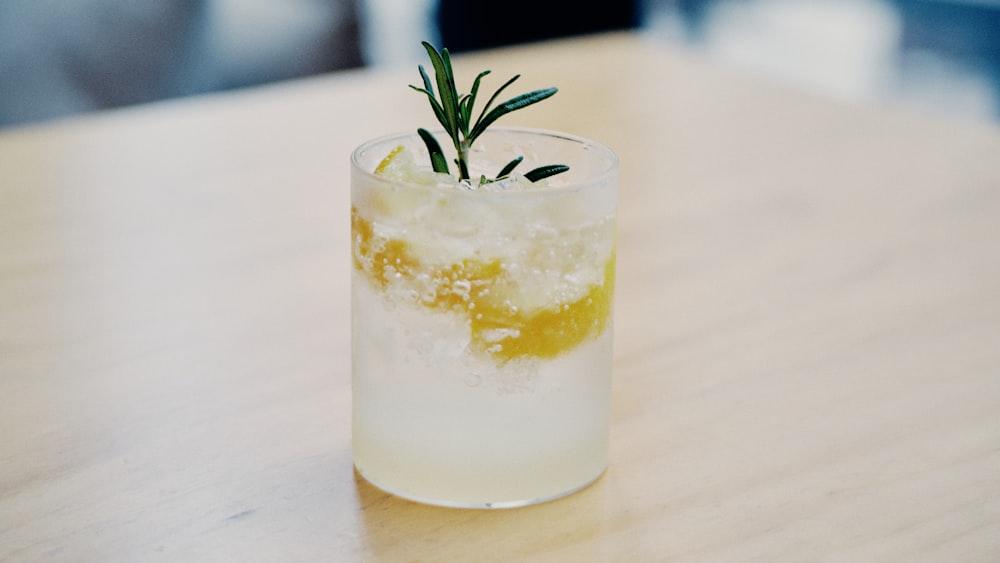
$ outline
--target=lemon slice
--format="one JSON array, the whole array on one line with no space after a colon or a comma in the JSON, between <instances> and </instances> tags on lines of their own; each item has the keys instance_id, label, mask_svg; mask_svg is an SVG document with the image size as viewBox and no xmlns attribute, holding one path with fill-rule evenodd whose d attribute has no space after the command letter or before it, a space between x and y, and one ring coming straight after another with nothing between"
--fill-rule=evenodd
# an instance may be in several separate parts
<instances>
[{"instance_id":1,"label":"lemon slice","mask_svg":"<svg viewBox=\"0 0 1000 563\"><path fill-rule=\"evenodd\" d=\"M374 174L388 178L395 181L425 185L434 185L453 182L450 175L439 173L418 166L411 151L402 145L399 145L388 154L378 165L374 170Z\"/></svg>"},{"instance_id":2,"label":"lemon slice","mask_svg":"<svg viewBox=\"0 0 1000 563\"><path fill-rule=\"evenodd\" d=\"M393 162L396 157L406 149L403 145L399 145L394 149L385 157L383 159L374 170L374 174L379 175L384 175L387 169Z\"/></svg>"}]
</instances>

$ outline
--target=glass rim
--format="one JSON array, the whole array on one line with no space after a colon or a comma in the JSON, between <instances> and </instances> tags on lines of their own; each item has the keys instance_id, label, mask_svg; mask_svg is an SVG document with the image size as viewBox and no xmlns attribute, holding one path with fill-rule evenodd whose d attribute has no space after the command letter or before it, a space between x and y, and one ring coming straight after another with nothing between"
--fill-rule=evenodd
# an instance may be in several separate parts
<instances>
[{"instance_id":1,"label":"glass rim","mask_svg":"<svg viewBox=\"0 0 1000 563\"><path fill-rule=\"evenodd\" d=\"M505 133L524 134L563 140L600 150L607 164L599 171L579 180L546 187L536 190L457 190L450 186L439 184L428 184L389 179L363 167L360 161L361 155L367 150L376 145L396 139L410 139L419 141L419 136L416 131L408 132L402 131L373 138L360 144L351 152L351 165L353 170L358 172L371 181L386 185L415 187L425 190L432 190L446 193L451 197L535 197L545 194L579 191L591 186L605 183L617 174L619 163L618 155L608 146L588 138L566 132L541 128L510 126L501 126L488 129L484 134ZM443 129L438 128L429 131L434 134L447 134Z\"/></svg>"}]
</instances>

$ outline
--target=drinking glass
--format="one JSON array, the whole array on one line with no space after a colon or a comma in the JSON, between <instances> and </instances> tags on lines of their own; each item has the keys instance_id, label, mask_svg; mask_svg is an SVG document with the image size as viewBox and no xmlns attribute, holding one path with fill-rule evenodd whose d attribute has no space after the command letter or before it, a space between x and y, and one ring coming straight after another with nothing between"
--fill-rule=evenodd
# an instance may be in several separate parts
<instances>
[{"instance_id":1,"label":"drinking glass","mask_svg":"<svg viewBox=\"0 0 1000 563\"><path fill-rule=\"evenodd\" d=\"M556 163L569 165L569 171L535 183L480 183L477 167L468 186L440 180L428 169L388 175L383 172L403 146L415 163L430 163L423 143L415 133L389 136L364 143L352 154L352 444L355 467L364 478L383 490L419 502L446 506L491 508L527 505L568 495L598 479L607 466L610 422L618 160L613 152L601 144L569 134L526 128L493 128L478 138L470 159L487 177L518 156L525 157L518 170Z\"/></svg>"}]
</instances>

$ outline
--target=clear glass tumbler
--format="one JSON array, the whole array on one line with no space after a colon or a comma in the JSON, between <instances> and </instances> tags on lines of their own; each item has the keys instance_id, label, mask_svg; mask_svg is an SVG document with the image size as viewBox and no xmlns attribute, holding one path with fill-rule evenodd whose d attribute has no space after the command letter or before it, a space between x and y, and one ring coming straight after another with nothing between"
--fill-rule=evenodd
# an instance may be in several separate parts
<instances>
[{"instance_id":1,"label":"clear glass tumbler","mask_svg":"<svg viewBox=\"0 0 1000 563\"><path fill-rule=\"evenodd\" d=\"M352 351L353 451L355 467L370 483L399 496L429 504L479 508L523 506L568 495L595 481L607 467L611 401L613 296L615 275L618 159L610 149L580 137L544 130L495 128L477 139L471 160L494 172L518 155L524 157L520 170L553 163L568 164L571 170L527 187L486 186L474 188L428 181L429 171L390 178L374 170L402 145L417 163L430 162L423 144L415 133L390 136L365 143L352 154Z\"/></svg>"}]
</instances>

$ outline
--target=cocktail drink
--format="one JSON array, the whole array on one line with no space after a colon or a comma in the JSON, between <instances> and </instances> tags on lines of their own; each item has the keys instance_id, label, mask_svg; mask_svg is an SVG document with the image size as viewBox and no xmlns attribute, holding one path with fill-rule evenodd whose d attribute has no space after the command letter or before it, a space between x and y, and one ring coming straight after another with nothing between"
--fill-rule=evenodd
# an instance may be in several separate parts
<instances>
[{"instance_id":1,"label":"cocktail drink","mask_svg":"<svg viewBox=\"0 0 1000 563\"><path fill-rule=\"evenodd\" d=\"M607 465L610 407L617 186L617 158L607 147L566 134L530 129L489 129L500 117L555 95L556 87L536 90L493 104L517 75L499 87L474 119L483 72L476 77L468 94L459 94L448 51L423 43L434 69L434 81L420 65L421 86L410 87L426 96L442 130L397 135L367 142L352 157L352 335L353 447L355 466L364 477L385 490L417 501L459 507L513 507L560 497L597 479ZM438 138L450 140L454 170Z\"/></svg>"},{"instance_id":2,"label":"cocktail drink","mask_svg":"<svg viewBox=\"0 0 1000 563\"><path fill-rule=\"evenodd\" d=\"M517 174L481 184L459 181L421 165L429 161L427 149L415 133L371 141L354 151L352 172L352 325L353 445L355 466L366 479L391 493L427 503L466 507L511 507L556 498L582 488L600 476L608 462L612 360L612 310L615 274L615 232L618 160L609 149L580 137L538 130L497 128L484 132L473 149L471 178L487 176L518 156L527 167L555 160L569 165L569 171L534 183Z\"/></svg>"}]
</instances>

